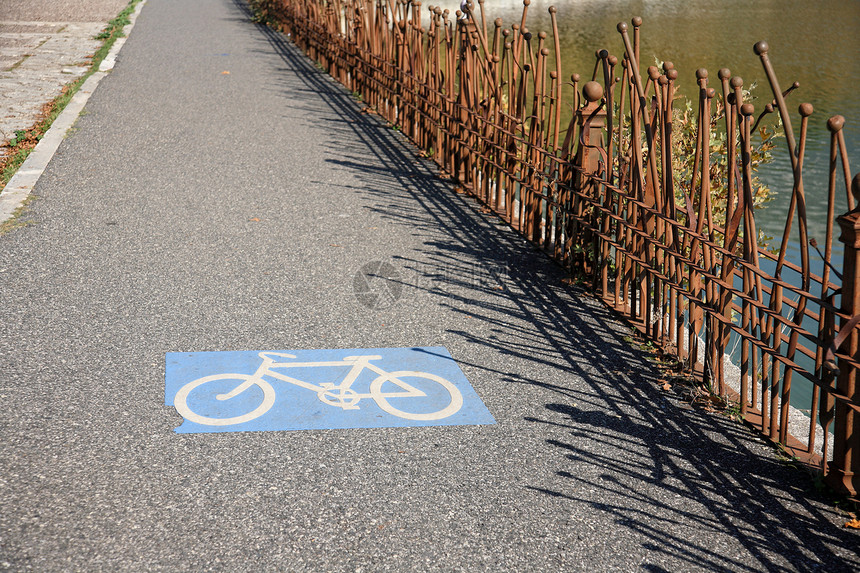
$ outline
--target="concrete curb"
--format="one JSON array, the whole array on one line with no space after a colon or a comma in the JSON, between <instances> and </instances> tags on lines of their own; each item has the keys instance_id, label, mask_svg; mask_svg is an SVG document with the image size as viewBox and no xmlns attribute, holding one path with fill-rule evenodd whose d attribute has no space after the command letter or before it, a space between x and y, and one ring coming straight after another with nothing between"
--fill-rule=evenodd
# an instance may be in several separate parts
<instances>
[{"instance_id":1,"label":"concrete curb","mask_svg":"<svg viewBox=\"0 0 860 573\"><path fill-rule=\"evenodd\" d=\"M0 223L5 222L14 216L30 195L47 166L53 157L68 131L74 124L101 80L114 67L117 56L134 26L136 20L147 0L142 0L136 7L129 19L130 23L123 28L123 36L116 41L107 55L101 63L98 70L88 78L42 138L0 194Z\"/></svg>"}]
</instances>

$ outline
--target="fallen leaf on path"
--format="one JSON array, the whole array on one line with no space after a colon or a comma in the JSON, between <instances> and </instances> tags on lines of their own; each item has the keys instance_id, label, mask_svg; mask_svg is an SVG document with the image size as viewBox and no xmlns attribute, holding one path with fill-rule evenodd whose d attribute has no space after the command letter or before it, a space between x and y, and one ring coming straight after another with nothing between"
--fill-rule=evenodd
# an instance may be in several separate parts
<instances>
[{"instance_id":1,"label":"fallen leaf on path","mask_svg":"<svg viewBox=\"0 0 860 573\"><path fill-rule=\"evenodd\" d=\"M231 73L228 71L222 71L221 74L224 75L228 75Z\"/></svg>"},{"instance_id":2,"label":"fallen leaf on path","mask_svg":"<svg viewBox=\"0 0 860 573\"><path fill-rule=\"evenodd\" d=\"M843 527L849 528L860 529L860 519L855 518L850 521L846 522Z\"/></svg>"},{"instance_id":3,"label":"fallen leaf on path","mask_svg":"<svg viewBox=\"0 0 860 573\"><path fill-rule=\"evenodd\" d=\"M251 222L260 222L261 220L261 219L257 217L254 217L248 220Z\"/></svg>"}]
</instances>

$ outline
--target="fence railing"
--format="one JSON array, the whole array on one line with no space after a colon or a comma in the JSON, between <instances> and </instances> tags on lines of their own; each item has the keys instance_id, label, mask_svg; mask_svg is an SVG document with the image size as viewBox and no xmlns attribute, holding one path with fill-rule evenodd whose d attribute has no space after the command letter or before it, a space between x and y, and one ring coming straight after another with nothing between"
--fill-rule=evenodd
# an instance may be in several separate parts
<instances>
[{"instance_id":1,"label":"fence railing","mask_svg":"<svg viewBox=\"0 0 860 573\"><path fill-rule=\"evenodd\" d=\"M571 272L588 279L606 302L637 325L658 347L733 403L747 422L806 462L819 465L834 488L856 497L860 486L860 389L855 381L860 363L860 282L860 175L851 180L840 115L828 120L831 136L826 237L822 245L808 238L803 173L811 104L799 105L800 129L796 138L786 100L795 85L782 93L763 41L755 46L775 97L760 110L744 100L744 82L723 68L714 83L706 70L697 70L698 96L695 126L681 146L673 95L678 73L669 63L641 70L639 55L640 18L619 25L620 57L599 50L591 82L574 73L568 82L561 77L556 9L550 8L552 34L534 34L525 26L529 0L525 0L522 20L506 29L499 18L488 27L482 3L478 14L471 5L453 15L438 8L429 10L429 27L421 26L421 3L399 0L257 0L258 8L328 72L409 137L457 182ZM775 111L781 119L793 171L792 195L780 250L775 254L760 246L755 217L754 136L763 117ZM845 260L831 262L838 188L843 186L849 212L839 217ZM792 407L792 388L803 382L812 388L809 404ZM790 234L799 237L800 265L785 259ZM811 271L809 246L824 251L821 277ZM808 411L808 417L797 416L795 409Z\"/></svg>"}]
</instances>

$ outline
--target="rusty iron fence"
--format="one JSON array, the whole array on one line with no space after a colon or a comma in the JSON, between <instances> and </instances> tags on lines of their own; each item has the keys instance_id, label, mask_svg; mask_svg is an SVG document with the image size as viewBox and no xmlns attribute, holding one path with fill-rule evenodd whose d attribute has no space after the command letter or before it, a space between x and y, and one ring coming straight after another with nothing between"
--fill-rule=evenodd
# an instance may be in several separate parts
<instances>
[{"instance_id":1,"label":"rusty iron fence","mask_svg":"<svg viewBox=\"0 0 860 573\"><path fill-rule=\"evenodd\" d=\"M634 323L658 347L732 403L748 423L804 461L820 468L833 488L855 497L860 487L860 392L856 380L860 358L860 206L860 174L852 180L839 115L826 122L832 135L827 190L828 222L823 245L811 240L807 230L804 161L812 105L799 105L799 136L786 101L796 84L783 93L771 64L766 42L754 46L773 91L773 100L758 110L744 98L744 81L722 68L715 82L705 69L696 70L698 101L694 103L695 127L686 146L679 146L674 93L678 72L669 62L642 70L639 53L641 17L619 25L619 55L598 50L590 81L576 74L562 79L556 8L550 8L551 34L530 32L527 27L529 0L524 0L522 20L505 28L500 18L488 24L481 0L477 12L471 3L455 14L434 7L427 10L428 25L422 25L420 3L407 0L256 0L257 9L309 56L434 159L451 178L564 267L591 282L603 300ZM760 121L769 113L779 114L794 174L790 206L779 251L761 247L755 219L754 159ZM812 387L806 416L797 416L791 400L798 383ZM798 237L800 265L785 259L790 235ZM842 261L832 259L837 219L845 252ZM822 253L821 277L811 272L810 245ZM712 143L721 133L723 143L717 150Z\"/></svg>"}]
</instances>

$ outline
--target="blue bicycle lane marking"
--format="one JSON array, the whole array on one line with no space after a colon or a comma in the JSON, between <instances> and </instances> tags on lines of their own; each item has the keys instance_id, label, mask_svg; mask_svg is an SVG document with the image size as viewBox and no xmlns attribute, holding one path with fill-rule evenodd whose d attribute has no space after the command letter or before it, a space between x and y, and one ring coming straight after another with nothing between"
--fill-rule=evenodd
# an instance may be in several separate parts
<instances>
[{"instance_id":1,"label":"blue bicycle lane marking","mask_svg":"<svg viewBox=\"0 0 860 573\"><path fill-rule=\"evenodd\" d=\"M196 352L190 353L166 353L165 404L176 408L184 420L175 433L194 433L424 426L495 424L494 419L445 347L412 347L396 348Z\"/></svg>"}]
</instances>

